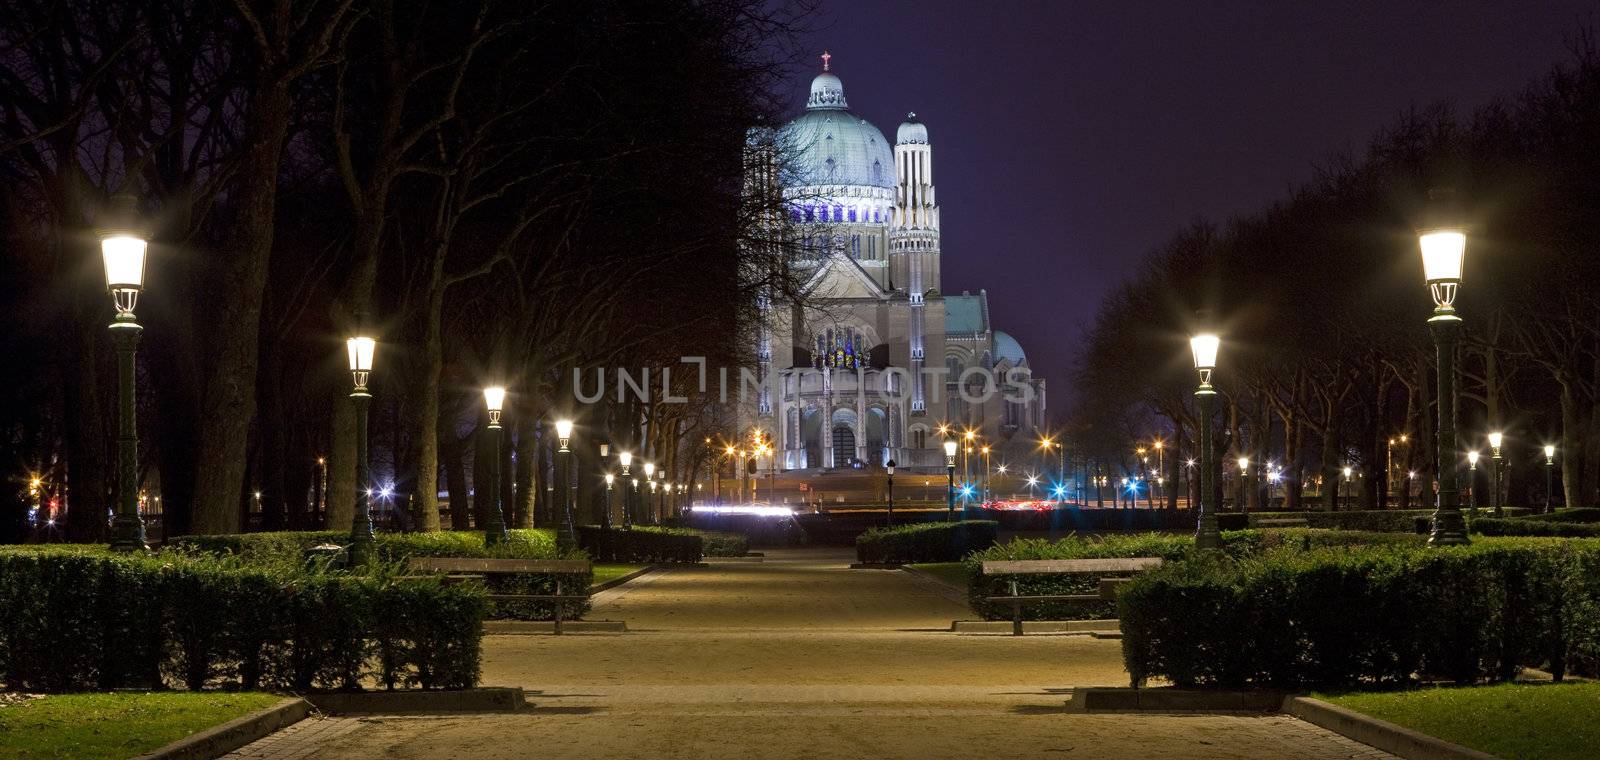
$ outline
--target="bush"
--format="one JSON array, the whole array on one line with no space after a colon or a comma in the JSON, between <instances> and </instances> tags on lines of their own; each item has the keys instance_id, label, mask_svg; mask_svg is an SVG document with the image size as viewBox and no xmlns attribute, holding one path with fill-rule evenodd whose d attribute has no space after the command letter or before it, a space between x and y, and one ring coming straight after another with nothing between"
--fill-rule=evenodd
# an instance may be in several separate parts
<instances>
[{"instance_id":1,"label":"bush","mask_svg":"<svg viewBox=\"0 0 1600 760\"><path fill-rule=\"evenodd\" d=\"M1590 523L1600 523L1600 508L1563 508L1548 513L1527 515L1519 518L1523 520L1541 522Z\"/></svg>"},{"instance_id":2,"label":"bush","mask_svg":"<svg viewBox=\"0 0 1600 760\"><path fill-rule=\"evenodd\" d=\"M675 535L698 536L702 539L702 554L706 557L745 557L749 551L749 538L744 534L739 532L706 530L684 527L636 526L631 529L637 531L664 533Z\"/></svg>"},{"instance_id":3,"label":"bush","mask_svg":"<svg viewBox=\"0 0 1600 760\"><path fill-rule=\"evenodd\" d=\"M984 600L990 596L1011 595L1013 581L1018 595L1098 594L1098 578L1126 576L1132 573L1078 574L1034 574L1018 576L987 576L982 573L982 562L998 560L1035 560L1157 557L1171 563L1186 560L1193 556L1194 536L1152 533L1131 535L1074 536L1055 541L1039 539L1019 539L967 557L969 607L982 619L1009 619L1012 613L1009 605L992 605ZM1385 544L1420 545L1423 539L1411 534L1313 529L1230 530L1223 533L1224 552L1230 557L1245 558L1276 550L1308 551L1320 547ZM1032 604L1021 608L1024 620L1104 619L1116 615L1115 604L1109 602L1095 603L1087 602Z\"/></svg>"},{"instance_id":4,"label":"bush","mask_svg":"<svg viewBox=\"0 0 1600 760\"><path fill-rule=\"evenodd\" d=\"M578 530L579 546L597 561L621 563L696 563L702 560L704 540L697 532L681 529L649 529L638 527L630 530L592 526L581 526Z\"/></svg>"},{"instance_id":5,"label":"bush","mask_svg":"<svg viewBox=\"0 0 1600 760\"><path fill-rule=\"evenodd\" d=\"M444 586L435 581L309 573L208 558L163 554L144 556L47 549L0 551L0 601L7 613L0 620L0 679L8 688L49 690L139 688L349 689L376 681L389 687L417 684L425 688L468 688L478 681L481 628L487 600L472 586Z\"/></svg>"},{"instance_id":6,"label":"bush","mask_svg":"<svg viewBox=\"0 0 1600 760\"><path fill-rule=\"evenodd\" d=\"M1600 524L1575 522L1542 521L1529 518L1508 519L1480 518L1470 523L1470 531L1475 534L1490 536L1539 536L1577 538L1600 537Z\"/></svg>"},{"instance_id":7,"label":"bush","mask_svg":"<svg viewBox=\"0 0 1600 760\"><path fill-rule=\"evenodd\" d=\"M1330 512L1324 511L1292 511L1237 513L1218 514L1219 526L1224 530L1233 530L1262 527L1259 523L1264 520L1305 519L1307 528L1381 532L1413 532L1416 520L1431 515L1432 509L1414 509L1410 510L1363 510Z\"/></svg>"},{"instance_id":8,"label":"bush","mask_svg":"<svg viewBox=\"0 0 1600 760\"><path fill-rule=\"evenodd\" d=\"M481 531L447 531L408 533L381 533L376 536L374 566L362 571L383 574L404 574L404 560L414 557L546 559L585 558L581 553L561 554L552 531L539 529L517 529L508 531L509 542L495 547L486 546ZM175 537L166 546L173 552L231 557L249 565L290 570L305 566L304 550L320 544L348 545L349 533L340 531L293 531ZM563 593L586 588L592 583L592 573L489 575L482 584L492 594L553 595L559 579ZM554 619L555 602L490 600L487 614L492 619L549 620ZM563 603L563 617L577 620L589 611L588 603L575 604Z\"/></svg>"},{"instance_id":9,"label":"bush","mask_svg":"<svg viewBox=\"0 0 1600 760\"><path fill-rule=\"evenodd\" d=\"M1465 683L1487 678L1507 680L1525 665L1546 665L1559 675L1572 663L1589 669L1600 646L1600 584L1592 573L1600 566L1600 543L1489 539L1468 547L1434 548L1393 545L1264 552L1248 558L1197 557L1139 575L1118 597L1125 665L1135 680L1163 677L1177 685L1254 686L1331 689L1407 683L1424 674Z\"/></svg>"},{"instance_id":10,"label":"bush","mask_svg":"<svg viewBox=\"0 0 1600 760\"><path fill-rule=\"evenodd\" d=\"M856 546L858 561L865 564L900 564L959 561L971 552L984 550L994 545L997 538L998 523L987 520L965 520L953 522L924 523L887 528L873 528L857 537Z\"/></svg>"}]
</instances>

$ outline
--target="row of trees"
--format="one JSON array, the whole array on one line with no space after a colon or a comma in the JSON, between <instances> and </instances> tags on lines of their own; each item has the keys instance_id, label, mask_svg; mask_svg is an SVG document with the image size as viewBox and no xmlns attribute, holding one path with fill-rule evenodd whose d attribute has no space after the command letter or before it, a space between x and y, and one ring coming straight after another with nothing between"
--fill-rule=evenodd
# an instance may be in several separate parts
<instances>
[{"instance_id":1,"label":"row of trees","mask_svg":"<svg viewBox=\"0 0 1600 760\"><path fill-rule=\"evenodd\" d=\"M1436 409L1433 350L1425 324L1432 305L1424 286L1416 236L1431 188L1451 187L1468 237L1465 279L1457 306L1465 320L1458 379L1462 448L1447 465L1465 466L1467 449L1489 456L1487 432L1505 429L1509 503L1526 503L1545 487L1543 444L1557 446L1558 504L1594 505L1600 484L1600 245L1600 57L1587 33L1575 43L1573 56L1519 93L1464 115L1445 105L1404 114L1374 139L1363 156L1336 158L1311 182L1267 208L1221 225L1198 221L1151 254L1136 276L1108 296L1085 342L1077 380L1081 396L1071 421L1072 437L1090 458L1130 472L1135 441L1166 435L1170 451L1194 451L1194 373L1185 340L1195 331L1214 328L1224 339L1216 380L1220 394L1217 448L1224 467L1245 455L1256 463L1236 494L1247 507L1260 507L1265 490L1260 463L1281 463L1288 508L1303 508L1303 485L1321 482L1325 508L1333 509L1343 467L1361 472L1359 505L1368 509L1383 503L1391 454L1395 473L1417 472L1421 506L1432 506ZM1168 455L1168 483L1184 458ZM1403 508L1410 491L1396 488Z\"/></svg>"},{"instance_id":2,"label":"row of trees","mask_svg":"<svg viewBox=\"0 0 1600 760\"><path fill-rule=\"evenodd\" d=\"M115 418L107 306L93 229L113 193L137 194L152 244L139 319L147 327L140 358L141 487L161 495L167 532L238 532L256 509L263 527L349 526L354 500L354 424L342 340L359 331L379 338L372 424L376 473L411 500L406 520L421 530L439 528L438 491L449 491L453 525L464 528L484 506L485 458L470 456L482 426L482 385L509 385L503 471L512 525L551 523L552 445L544 425L558 413L579 419L574 459L593 473L601 442L655 459L682 481L710 452L675 442L708 438L718 421L710 405L617 401L572 406L573 367L662 366L690 354L731 365L754 318L755 290L790 288L774 247L749 244L771 214L741 198L746 130L774 112L768 100L809 8L745 0L603 0L587 3L389 0L154 0L138 3L42 0L0 0L0 227L4 368L0 429L12 457L2 510L13 523L28 505L23 480L39 476L47 493L68 504L72 538L99 540L116 473L108 464ZM597 483L584 478L575 484L591 506Z\"/></svg>"}]
</instances>

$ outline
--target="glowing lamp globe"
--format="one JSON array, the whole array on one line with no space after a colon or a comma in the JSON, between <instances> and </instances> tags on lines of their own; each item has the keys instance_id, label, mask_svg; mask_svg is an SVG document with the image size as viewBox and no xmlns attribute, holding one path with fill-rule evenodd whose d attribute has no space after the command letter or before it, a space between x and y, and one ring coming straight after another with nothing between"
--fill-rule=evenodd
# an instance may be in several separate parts
<instances>
[{"instance_id":1,"label":"glowing lamp globe","mask_svg":"<svg viewBox=\"0 0 1600 760\"><path fill-rule=\"evenodd\" d=\"M1436 305L1442 309L1452 308L1458 286L1462 279L1466 236L1462 231L1451 229L1423 231L1418 237L1423 260L1425 279Z\"/></svg>"},{"instance_id":2,"label":"glowing lamp globe","mask_svg":"<svg viewBox=\"0 0 1600 760\"><path fill-rule=\"evenodd\" d=\"M1194 363L1201 376L1202 383L1209 383L1211 372L1215 369L1220 345L1220 339L1217 335L1210 333L1202 333L1191 337L1190 342Z\"/></svg>"},{"instance_id":3,"label":"glowing lamp globe","mask_svg":"<svg viewBox=\"0 0 1600 760\"><path fill-rule=\"evenodd\" d=\"M567 451L573 429L573 422L569 419L561 419L556 421L555 425L558 439L560 451Z\"/></svg>"},{"instance_id":4,"label":"glowing lamp globe","mask_svg":"<svg viewBox=\"0 0 1600 760\"><path fill-rule=\"evenodd\" d=\"M350 368L356 388L365 390L372 369L376 343L374 338L358 336L347 339L347 351Z\"/></svg>"},{"instance_id":5,"label":"glowing lamp globe","mask_svg":"<svg viewBox=\"0 0 1600 760\"><path fill-rule=\"evenodd\" d=\"M506 393L506 388L498 386L491 386L483 389L486 406L490 416L490 424L498 424L503 407L503 403Z\"/></svg>"},{"instance_id":6,"label":"glowing lamp globe","mask_svg":"<svg viewBox=\"0 0 1600 760\"><path fill-rule=\"evenodd\" d=\"M643 465L646 478L649 479L654 477L656 466L653 462L648 462Z\"/></svg>"}]
</instances>

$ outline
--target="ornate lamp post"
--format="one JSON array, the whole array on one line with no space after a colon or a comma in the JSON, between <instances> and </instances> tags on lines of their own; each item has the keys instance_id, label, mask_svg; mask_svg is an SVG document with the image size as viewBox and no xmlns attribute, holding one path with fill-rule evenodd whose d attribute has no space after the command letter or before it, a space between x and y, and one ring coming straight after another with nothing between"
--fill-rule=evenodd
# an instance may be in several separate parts
<instances>
[{"instance_id":1,"label":"ornate lamp post","mask_svg":"<svg viewBox=\"0 0 1600 760\"><path fill-rule=\"evenodd\" d=\"M615 478L615 474L607 472L604 476L606 487L604 510L606 526L609 529L612 510L612 493L614 488Z\"/></svg>"},{"instance_id":2,"label":"ornate lamp post","mask_svg":"<svg viewBox=\"0 0 1600 760\"><path fill-rule=\"evenodd\" d=\"M1342 468L1342 478L1338 495L1341 499L1336 499L1336 503L1340 501L1348 502L1348 492L1349 484L1353 476L1353 469L1350 465Z\"/></svg>"},{"instance_id":3,"label":"ornate lamp post","mask_svg":"<svg viewBox=\"0 0 1600 760\"><path fill-rule=\"evenodd\" d=\"M1220 532L1215 512L1216 505L1209 504L1213 499L1213 481L1215 466L1211 425L1216 392L1211 383L1211 376L1216 366L1220 343L1219 337L1210 333L1201 333L1190 338L1191 351L1200 382L1195 392L1199 421L1201 483L1197 519L1196 546L1202 550L1216 550L1221 548Z\"/></svg>"},{"instance_id":4,"label":"ornate lamp post","mask_svg":"<svg viewBox=\"0 0 1600 760\"><path fill-rule=\"evenodd\" d=\"M571 451L569 446L574 424L572 420L563 418L556 421L555 426L559 445L557 453L557 460L560 476L558 480L561 504L563 508L565 536L569 546L575 547L577 543L570 486L571 460Z\"/></svg>"},{"instance_id":5,"label":"ornate lamp post","mask_svg":"<svg viewBox=\"0 0 1600 760\"><path fill-rule=\"evenodd\" d=\"M367 432L368 408L372 397L367 388L373 366L376 342L372 337L357 336L347 339L347 351L354 388L350 396L356 412L356 502L351 532L351 563L363 564L369 559L374 538L370 509L371 486L368 459L368 439Z\"/></svg>"},{"instance_id":6,"label":"ornate lamp post","mask_svg":"<svg viewBox=\"0 0 1600 760\"><path fill-rule=\"evenodd\" d=\"M1553 476L1554 456L1557 448L1553 445L1547 444L1543 448L1546 459L1545 463L1546 467L1546 482L1545 505L1545 512L1548 513L1552 511Z\"/></svg>"},{"instance_id":7,"label":"ornate lamp post","mask_svg":"<svg viewBox=\"0 0 1600 760\"><path fill-rule=\"evenodd\" d=\"M501 500L501 467L500 458L502 429L500 422L506 389L500 386L490 386L483 391L489 418L488 428L490 441L489 486L488 493L489 501L484 530L486 547L507 543L508 539Z\"/></svg>"},{"instance_id":8,"label":"ornate lamp post","mask_svg":"<svg viewBox=\"0 0 1600 760\"><path fill-rule=\"evenodd\" d=\"M644 512L647 517L653 517L655 510L655 496L657 489L655 482L655 477L656 465L652 462L646 462L643 466L645 478L646 482L650 484L650 495Z\"/></svg>"},{"instance_id":9,"label":"ornate lamp post","mask_svg":"<svg viewBox=\"0 0 1600 760\"><path fill-rule=\"evenodd\" d=\"M894 475L896 466L896 461L891 458L886 462L888 506L887 507L887 525L893 527L894 487Z\"/></svg>"},{"instance_id":10,"label":"ornate lamp post","mask_svg":"<svg viewBox=\"0 0 1600 760\"><path fill-rule=\"evenodd\" d=\"M1471 515L1475 520L1477 516L1478 502L1476 487L1476 477L1477 467L1480 456L1478 451L1474 450L1467 453L1470 474L1469 477L1470 511Z\"/></svg>"},{"instance_id":11,"label":"ornate lamp post","mask_svg":"<svg viewBox=\"0 0 1600 760\"><path fill-rule=\"evenodd\" d=\"M1491 448L1492 459L1491 464L1491 506L1495 517L1499 518L1503 514L1500 491L1500 482L1502 458L1501 451L1504 433L1499 431L1489 433L1488 438Z\"/></svg>"},{"instance_id":12,"label":"ornate lamp post","mask_svg":"<svg viewBox=\"0 0 1600 760\"><path fill-rule=\"evenodd\" d=\"M1457 477L1455 351L1462 321L1453 306L1462 278L1466 237L1463 232L1454 228L1436 228L1419 231L1419 242L1423 258L1426 282L1435 305L1434 311L1428 322L1435 338L1438 367L1438 398L1439 418L1435 456L1438 468L1439 493L1429 543L1435 545L1461 545L1469 542L1463 517L1460 511Z\"/></svg>"},{"instance_id":13,"label":"ornate lamp post","mask_svg":"<svg viewBox=\"0 0 1600 760\"><path fill-rule=\"evenodd\" d=\"M111 531L110 550L127 552L148 550L144 524L138 510L137 439L135 396L135 355L142 328L135 320L134 310L143 287L147 241L135 227L136 199L129 195L118 195L112 199L108 213L110 224L100 231L100 240L107 287L113 299L115 316L110 328L117 354L118 376L118 489Z\"/></svg>"},{"instance_id":14,"label":"ornate lamp post","mask_svg":"<svg viewBox=\"0 0 1600 760\"><path fill-rule=\"evenodd\" d=\"M631 452L624 451L619 453L618 457L625 488L622 498L622 517L624 530L631 530L632 524L631 512L633 508L632 501L633 490L627 486L630 480L635 488L637 484L637 479L630 479L630 468L633 456Z\"/></svg>"},{"instance_id":15,"label":"ornate lamp post","mask_svg":"<svg viewBox=\"0 0 1600 760\"><path fill-rule=\"evenodd\" d=\"M946 439L943 444L944 451L946 456L947 476L947 511L946 522L953 521L955 492L954 485L955 457L959 445L954 439Z\"/></svg>"}]
</instances>

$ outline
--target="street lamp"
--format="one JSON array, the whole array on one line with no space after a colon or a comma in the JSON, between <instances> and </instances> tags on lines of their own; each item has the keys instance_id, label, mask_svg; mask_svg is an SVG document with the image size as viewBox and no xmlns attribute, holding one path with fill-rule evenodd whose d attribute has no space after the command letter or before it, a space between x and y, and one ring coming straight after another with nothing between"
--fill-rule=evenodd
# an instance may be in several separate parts
<instances>
[{"instance_id":1,"label":"street lamp","mask_svg":"<svg viewBox=\"0 0 1600 760\"><path fill-rule=\"evenodd\" d=\"M372 397L367 388L373 366L376 342L372 337L358 336L347 339L347 351L354 388L350 396L356 412L356 503L351 532L351 560L353 564L364 564L375 541L370 511L371 485L368 458L368 440L367 431L368 409Z\"/></svg>"},{"instance_id":2,"label":"street lamp","mask_svg":"<svg viewBox=\"0 0 1600 760\"><path fill-rule=\"evenodd\" d=\"M138 511L137 438L135 395L135 355L142 328L135 320L134 310L143 287L148 242L135 225L137 200L132 196L123 194L113 197L107 213L109 223L99 232L107 288L113 300L115 316L110 328L117 355L118 377L118 490L112 527L111 551L148 551L144 523Z\"/></svg>"},{"instance_id":3,"label":"street lamp","mask_svg":"<svg viewBox=\"0 0 1600 760\"><path fill-rule=\"evenodd\" d=\"M947 486L947 511L946 522L953 521L953 511L955 491L954 485L955 456L958 446L957 442L952 439L946 439L943 444L946 460L948 481Z\"/></svg>"},{"instance_id":4,"label":"street lamp","mask_svg":"<svg viewBox=\"0 0 1600 760\"><path fill-rule=\"evenodd\" d=\"M1469 490L1471 499L1470 504L1472 518L1476 519L1477 515L1478 501L1476 491L1476 477L1477 467L1480 456L1478 451L1474 450L1467 453L1467 458L1471 475L1469 476L1470 486Z\"/></svg>"},{"instance_id":5,"label":"street lamp","mask_svg":"<svg viewBox=\"0 0 1600 760\"><path fill-rule=\"evenodd\" d=\"M1465 523L1460 511L1457 478L1455 351L1462 321L1453 306L1462 279L1466 237L1461 230L1453 228L1434 228L1419 231L1419 243L1423 259L1425 277L1435 308L1428 321L1436 343L1438 370L1438 400L1439 418L1435 456L1438 465L1439 493L1428 543L1436 545L1457 545L1469 543Z\"/></svg>"},{"instance_id":6,"label":"street lamp","mask_svg":"<svg viewBox=\"0 0 1600 760\"><path fill-rule=\"evenodd\" d=\"M897 464L895 460L891 458L885 464L887 475L887 494L888 498L887 513L887 525L893 527L894 487L894 475Z\"/></svg>"},{"instance_id":7,"label":"street lamp","mask_svg":"<svg viewBox=\"0 0 1600 760\"><path fill-rule=\"evenodd\" d=\"M555 421L555 426L559 445L557 455L559 477L557 484L560 491L560 496L564 517L566 540L569 547L577 547L577 541L570 490L571 462L572 453L569 446L574 424L572 420L563 418Z\"/></svg>"},{"instance_id":8,"label":"street lamp","mask_svg":"<svg viewBox=\"0 0 1600 760\"><path fill-rule=\"evenodd\" d=\"M615 474L608 472L604 476L604 481L606 485L605 506L605 515L607 526L609 529L612 510L612 493L614 488Z\"/></svg>"},{"instance_id":9,"label":"street lamp","mask_svg":"<svg viewBox=\"0 0 1600 760\"><path fill-rule=\"evenodd\" d=\"M1545 510L1547 514L1552 511L1553 475L1554 457L1556 450L1555 445L1547 444L1543 448L1546 459L1546 479Z\"/></svg>"},{"instance_id":10,"label":"street lamp","mask_svg":"<svg viewBox=\"0 0 1600 760\"><path fill-rule=\"evenodd\" d=\"M625 488L622 500L622 509L623 525L625 530L631 530L632 521L631 516L632 508L633 489L626 487L629 481L630 469L633 457L632 452L624 451L618 454L619 463L622 469L621 474L624 479ZM636 488L637 479L632 479L632 482Z\"/></svg>"},{"instance_id":11,"label":"street lamp","mask_svg":"<svg viewBox=\"0 0 1600 760\"><path fill-rule=\"evenodd\" d=\"M1500 490L1501 460L1501 450L1504 434L1500 431L1492 431L1488 436L1492 456L1491 469L1491 505L1494 515L1498 518L1502 516L1502 508Z\"/></svg>"},{"instance_id":12,"label":"street lamp","mask_svg":"<svg viewBox=\"0 0 1600 760\"><path fill-rule=\"evenodd\" d=\"M488 506L484 530L485 546L493 546L506 543L508 538L501 501L501 466L500 459L502 428L500 423L506 390L503 386L490 386L483 389L489 419L488 428L490 443Z\"/></svg>"},{"instance_id":13,"label":"street lamp","mask_svg":"<svg viewBox=\"0 0 1600 760\"><path fill-rule=\"evenodd\" d=\"M1349 466L1345 466L1342 470L1342 485L1340 489L1340 494L1347 502L1348 498L1348 485L1353 475L1353 468Z\"/></svg>"},{"instance_id":14,"label":"street lamp","mask_svg":"<svg viewBox=\"0 0 1600 760\"><path fill-rule=\"evenodd\" d=\"M1211 429L1213 408L1216 393L1210 381L1217 362L1220 340L1215 334L1201 333L1191 337L1190 342L1194 362L1200 381L1195 393L1200 424L1200 449L1201 487L1197 521L1196 546L1202 550L1221 549L1220 533L1215 512L1215 506L1207 503L1214 499L1212 486L1214 454Z\"/></svg>"}]
</instances>

